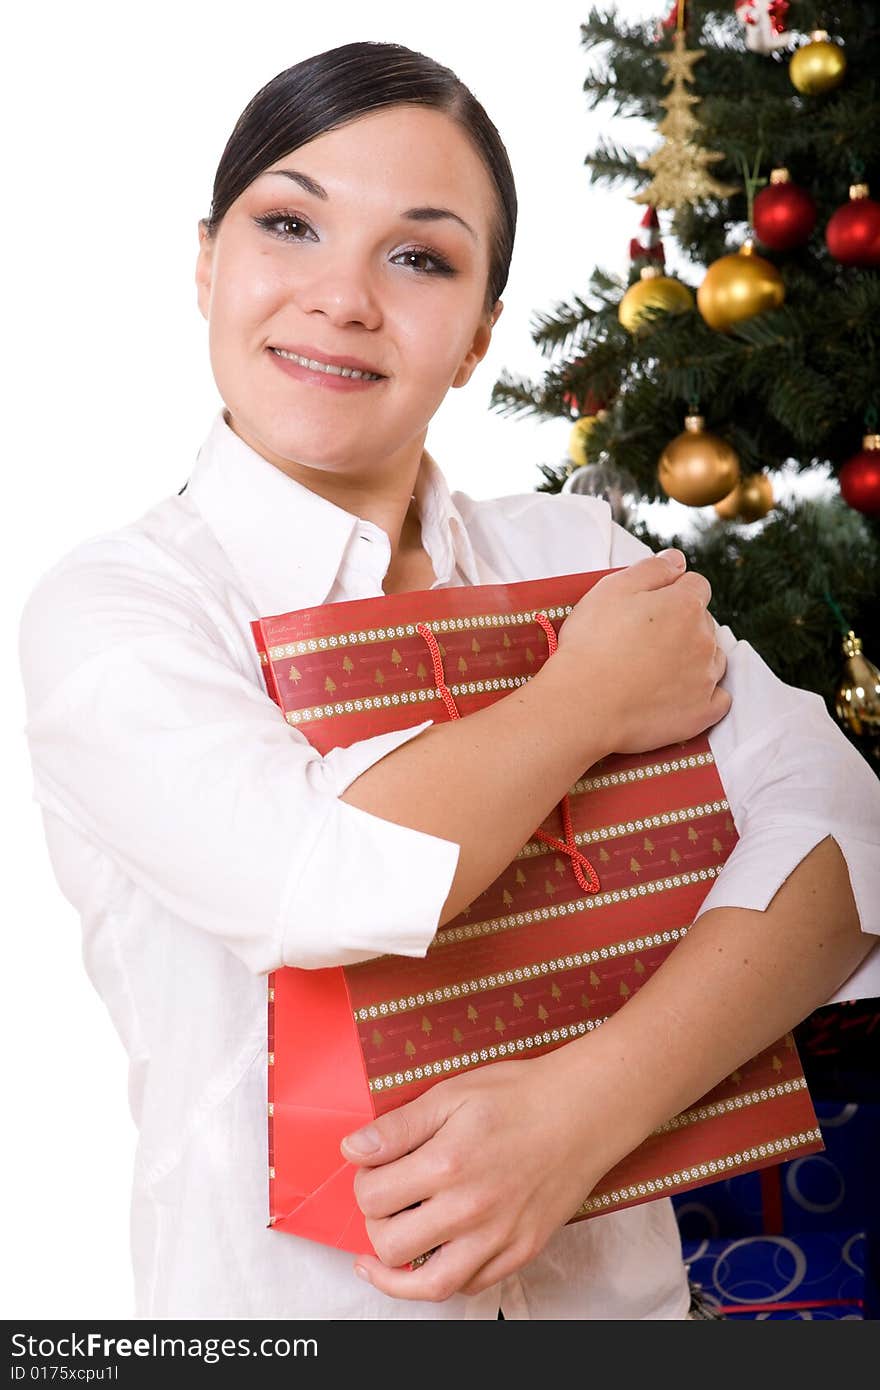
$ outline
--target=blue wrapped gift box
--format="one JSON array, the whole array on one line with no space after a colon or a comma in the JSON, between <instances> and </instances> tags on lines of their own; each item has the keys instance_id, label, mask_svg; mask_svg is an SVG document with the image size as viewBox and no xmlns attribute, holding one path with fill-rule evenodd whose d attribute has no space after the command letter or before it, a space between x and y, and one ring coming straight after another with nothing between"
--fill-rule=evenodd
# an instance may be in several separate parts
<instances>
[{"instance_id":1,"label":"blue wrapped gift box","mask_svg":"<svg viewBox=\"0 0 880 1390\"><path fill-rule=\"evenodd\" d=\"M795 1236L763 1235L682 1243L690 1280L700 1288L704 1301L728 1318L821 1320L864 1319L865 1241L864 1233L826 1232Z\"/></svg>"},{"instance_id":2,"label":"blue wrapped gift box","mask_svg":"<svg viewBox=\"0 0 880 1390\"><path fill-rule=\"evenodd\" d=\"M880 1187L875 1176L880 1168L880 1104L814 1103L826 1151L790 1161L765 1170L723 1180L673 1199L682 1239L691 1241L753 1235L872 1230L880 1234Z\"/></svg>"},{"instance_id":3,"label":"blue wrapped gift box","mask_svg":"<svg viewBox=\"0 0 880 1390\"><path fill-rule=\"evenodd\" d=\"M877 1318L880 1314L880 1185L877 1181L880 1153L880 1104L848 1104L816 1101L815 1107L826 1147L824 1152L793 1160L762 1171L731 1178L673 1198L686 1260L707 1301L727 1309L725 1316L773 1318ZM771 1310L768 1304L789 1305Z\"/></svg>"}]
</instances>

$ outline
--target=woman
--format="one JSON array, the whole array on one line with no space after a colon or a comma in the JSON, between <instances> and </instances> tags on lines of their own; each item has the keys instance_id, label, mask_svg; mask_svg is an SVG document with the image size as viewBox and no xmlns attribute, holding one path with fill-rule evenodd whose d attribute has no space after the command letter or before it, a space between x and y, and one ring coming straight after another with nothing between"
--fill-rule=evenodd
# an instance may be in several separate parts
<instances>
[{"instance_id":1,"label":"woman","mask_svg":"<svg viewBox=\"0 0 880 1390\"><path fill-rule=\"evenodd\" d=\"M667 1200L565 1226L599 1177L650 1132L832 995L856 971L876 932L877 785L814 696L782 686L748 647L708 617L709 585L675 553L656 557L611 523L608 506L591 498L534 494L481 501L450 491L424 444L428 423L450 388L465 386L488 348L506 282L516 220L514 181L498 133L470 92L445 67L394 44L349 44L282 71L245 108L219 162L210 217L200 223L196 283L222 405L184 489L120 530L89 539L59 561L30 594L21 624L30 752L52 860L61 888L82 913L85 961L131 1056L131 1104L140 1132L131 1214L138 1315L156 1317L478 1318L685 1318L691 1305L673 1211ZM640 993L601 1030L536 1060L500 1063L448 1081L345 1142L378 1258L358 1258L267 1228L265 973L283 965L338 966L388 952L423 955L435 931L490 884L583 770L610 751L644 751L708 730L741 838L691 932ZM528 684L464 721L422 724L318 755L266 695L249 627L252 618L328 602L448 585L498 582L619 566L572 610L554 654Z\"/></svg>"}]
</instances>

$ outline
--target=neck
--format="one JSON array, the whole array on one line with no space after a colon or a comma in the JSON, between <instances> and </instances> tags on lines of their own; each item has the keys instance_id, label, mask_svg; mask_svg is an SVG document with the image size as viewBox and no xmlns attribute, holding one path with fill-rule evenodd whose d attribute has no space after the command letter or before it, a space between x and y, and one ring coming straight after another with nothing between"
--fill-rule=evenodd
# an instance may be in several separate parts
<instances>
[{"instance_id":1,"label":"neck","mask_svg":"<svg viewBox=\"0 0 880 1390\"><path fill-rule=\"evenodd\" d=\"M378 468L372 463L370 473L343 472L311 467L297 461L274 455L252 438L226 409L224 415L227 425L252 448L281 471L326 500L360 518L371 522L387 533L391 548L391 569L404 558L421 549L421 531L415 494L423 457L426 430L404 446Z\"/></svg>"}]
</instances>

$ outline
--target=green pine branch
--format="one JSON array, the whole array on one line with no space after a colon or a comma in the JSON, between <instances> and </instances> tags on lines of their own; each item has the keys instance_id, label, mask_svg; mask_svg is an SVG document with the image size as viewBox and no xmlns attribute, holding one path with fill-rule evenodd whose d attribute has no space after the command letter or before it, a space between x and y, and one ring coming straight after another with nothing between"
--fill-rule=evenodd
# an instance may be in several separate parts
<instances>
[{"instance_id":1,"label":"green pine branch","mask_svg":"<svg viewBox=\"0 0 880 1390\"><path fill-rule=\"evenodd\" d=\"M544 353L567 349L575 338L586 334L598 311L576 294L569 303L559 302L547 313L536 311L533 315L530 332L533 341Z\"/></svg>"},{"instance_id":2,"label":"green pine branch","mask_svg":"<svg viewBox=\"0 0 880 1390\"><path fill-rule=\"evenodd\" d=\"M502 370L501 375L492 388L490 399L490 406L504 416L524 415L547 418L552 418L562 412L545 407L542 401L542 389L537 383Z\"/></svg>"},{"instance_id":3,"label":"green pine branch","mask_svg":"<svg viewBox=\"0 0 880 1390\"><path fill-rule=\"evenodd\" d=\"M602 182L611 188L623 182L629 182L636 190L648 182L649 174L640 168L637 158L607 138L600 138L596 151L584 158L584 164L590 169L590 182L594 184Z\"/></svg>"}]
</instances>

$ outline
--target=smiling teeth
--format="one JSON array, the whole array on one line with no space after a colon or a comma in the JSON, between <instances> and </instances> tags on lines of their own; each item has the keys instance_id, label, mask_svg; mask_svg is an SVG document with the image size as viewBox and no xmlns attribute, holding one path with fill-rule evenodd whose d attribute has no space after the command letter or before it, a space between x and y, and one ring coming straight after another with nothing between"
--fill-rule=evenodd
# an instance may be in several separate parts
<instances>
[{"instance_id":1,"label":"smiling teeth","mask_svg":"<svg viewBox=\"0 0 880 1390\"><path fill-rule=\"evenodd\" d=\"M382 377L378 374L351 368L334 366L279 349L273 347L271 350L277 355L292 361L311 370L356 379L378 380Z\"/></svg>"}]
</instances>

